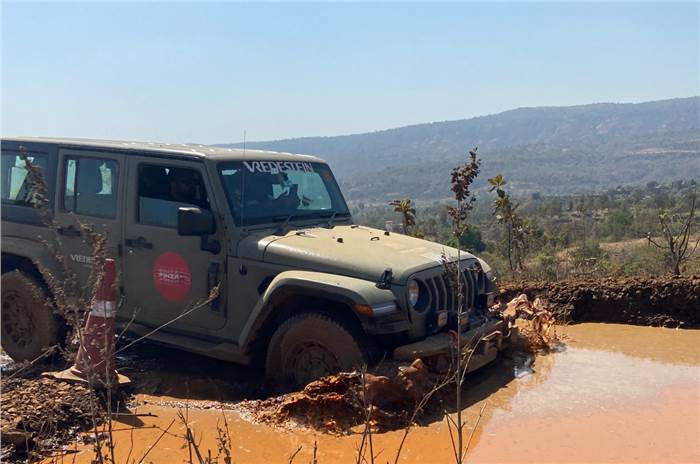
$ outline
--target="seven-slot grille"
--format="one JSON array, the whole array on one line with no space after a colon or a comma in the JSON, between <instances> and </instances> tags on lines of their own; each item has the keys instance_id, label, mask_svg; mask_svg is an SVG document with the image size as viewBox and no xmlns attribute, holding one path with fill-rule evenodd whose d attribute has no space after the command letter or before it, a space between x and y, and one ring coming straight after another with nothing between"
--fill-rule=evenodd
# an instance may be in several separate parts
<instances>
[{"instance_id":1,"label":"seven-slot grille","mask_svg":"<svg viewBox=\"0 0 700 464\"><path fill-rule=\"evenodd\" d=\"M458 302L457 303L456 293L443 269L436 275L431 275L426 277L420 276L428 292L429 301L424 309L456 311ZM464 298L464 310L468 310L484 303L478 297L486 293L486 278L480 266L476 265L461 269L461 287Z\"/></svg>"}]
</instances>

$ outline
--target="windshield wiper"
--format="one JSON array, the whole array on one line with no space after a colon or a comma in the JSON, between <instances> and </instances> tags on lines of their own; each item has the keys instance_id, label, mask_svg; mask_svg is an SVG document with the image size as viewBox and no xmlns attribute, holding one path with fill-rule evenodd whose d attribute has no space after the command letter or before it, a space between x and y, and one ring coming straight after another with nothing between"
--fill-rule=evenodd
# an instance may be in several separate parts
<instances>
[{"instance_id":1,"label":"windshield wiper","mask_svg":"<svg viewBox=\"0 0 700 464\"><path fill-rule=\"evenodd\" d=\"M290 221L297 219L305 219L309 220L314 218L329 219L326 223L326 227L331 228L336 217L347 217L351 214L347 212L332 212L334 213L320 214L295 214L274 216L270 218L271 222L281 222L279 229L281 232L285 231Z\"/></svg>"},{"instance_id":2,"label":"windshield wiper","mask_svg":"<svg viewBox=\"0 0 700 464\"><path fill-rule=\"evenodd\" d=\"M272 220L274 222L278 222L282 221L282 225L281 223L279 227L280 232L282 232L286 230L287 226L292 219L299 216L295 215L291 214L292 215L277 216L273 217Z\"/></svg>"},{"instance_id":3,"label":"windshield wiper","mask_svg":"<svg viewBox=\"0 0 700 464\"><path fill-rule=\"evenodd\" d=\"M340 213L336 211L333 212L333 213L329 215L329 219L328 220L326 224L327 229L328 228L332 228L333 222L336 217L345 217L349 216L349 213L345 212ZM325 218L327 215L323 214L319 216L322 218Z\"/></svg>"},{"instance_id":4,"label":"windshield wiper","mask_svg":"<svg viewBox=\"0 0 700 464\"><path fill-rule=\"evenodd\" d=\"M285 231L290 221L297 219L310 219L317 215L314 214L293 214L289 215L276 216L271 218L272 222L278 222L282 221L282 224L280 224L279 229L282 233Z\"/></svg>"},{"instance_id":5,"label":"windshield wiper","mask_svg":"<svg viewBox=\"0 0 700 464\"><path fill-rule=\"evenodd\" d=\"M330 217L326 225L327 228L332 228L332 224L337 214L337 212L333 212L330 216Z\"/></svg>"}]
</instances>

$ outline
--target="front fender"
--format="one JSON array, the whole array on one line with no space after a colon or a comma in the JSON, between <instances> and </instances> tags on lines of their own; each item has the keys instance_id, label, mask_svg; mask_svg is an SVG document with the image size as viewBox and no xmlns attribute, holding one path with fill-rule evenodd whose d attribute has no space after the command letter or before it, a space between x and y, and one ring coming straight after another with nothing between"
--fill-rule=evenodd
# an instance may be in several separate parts
<instances>
[{"instance_id":1,"label":"front fender","mask_svg":"<svg viewBox=\"0 0 700 464\"><path fill-rule=\"evenodd\" d=\"M291 270L280 273L272 281L263 294L251 313L243 329L240 339L240 345L245 349L268 317L274 310L276 301L282 295L298 293L304 293L319 297L326 298L346 304L355 311L356 305L367 305L372 306L397 300L391 290L377 288L375 283L361 279L339 275L308 271ZM356 313L365 325L366 316Z\"/></svg>"}]
</instances>

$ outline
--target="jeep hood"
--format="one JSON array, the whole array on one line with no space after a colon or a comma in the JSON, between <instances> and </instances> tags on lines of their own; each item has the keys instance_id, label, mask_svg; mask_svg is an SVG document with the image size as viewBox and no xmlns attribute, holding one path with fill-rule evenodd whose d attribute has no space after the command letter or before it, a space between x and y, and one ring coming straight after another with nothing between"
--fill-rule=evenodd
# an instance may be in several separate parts
<instances>
[{"instance_id":1,"label":"jeep hood","mask_svg":"<svg viewBox=\"0 0 700 464\"><path fill-rule=\"evenodd\" d=\"M381 230L360 226L342 226L331 228L318 227L299 230L293 230L282 236L262 234L249 236L242 240L239 246L239 256L293 268L351 276L377 282L386 268L392 268L394 283L404 284L409 276L419 271L441 265L443 252L452 259L456 259L458 250L440 244L395 233L387 234ZM474 259L474 255L462 251L462 259Z\"/></svg>"}]
</instances>

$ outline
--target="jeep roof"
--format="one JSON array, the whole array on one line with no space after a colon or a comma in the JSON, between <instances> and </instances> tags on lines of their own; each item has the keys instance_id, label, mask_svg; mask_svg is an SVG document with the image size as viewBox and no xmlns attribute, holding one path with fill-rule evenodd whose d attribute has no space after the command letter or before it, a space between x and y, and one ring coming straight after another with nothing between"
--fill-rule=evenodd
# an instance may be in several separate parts
<instances>
[{"instance_id":1,"label":"jeep roof","mask_svg":"<svg viewBox=\"0 0 700 464\"><path fill-rule=\"evenodd\" d=\"M49 137L2 137L3 142L49 143L59 145L66 148L75 147L86 149L100 148L121 151L127 153L140 153L149 152L172 155L174 157L197 158L205 158L215 160L242 160L251 158L289 161L302 159L308 161L326 163L322 159L308 155L275 152L269 151L221 147L198 144L174 144L154 142L125 141L75 138Z\"/></svg>"}]
</instances>

